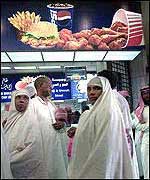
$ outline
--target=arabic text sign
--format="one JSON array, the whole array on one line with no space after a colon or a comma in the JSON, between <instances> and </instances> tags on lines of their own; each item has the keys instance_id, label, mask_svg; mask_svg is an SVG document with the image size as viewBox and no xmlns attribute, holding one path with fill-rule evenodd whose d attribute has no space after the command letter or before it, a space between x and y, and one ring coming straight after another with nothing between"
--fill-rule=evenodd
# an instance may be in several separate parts
<instances>
[{"instance_id":1,"label":"arabic text sign","mask_svg":"<svg viewBox=\"0 0 150 180\"><path fill-rule=\"evenodd\" d=\"M60 100L71 99L71 91L70 82L69 82L65 79L56 79L52 78L53 89L52 90L52 99L55 100ZM15 91L15 85L19 80L20 82L20 77L18 76L17 78L13 78L3 77L1 80L1 102L10 102L11 100L11 93L14 89Z\"/></svg>"},{"instance_id":2,"label":"arabic text sign","mask_svg":"<svg viewBox=\"0 0 150 180\"><path fill-rule=\"evenodd\" d=\"M4 78L2 78L1 85L1 102L10 102L11 98L11 92L12 92L14 88L13 87L13 82L11 81L6 77Z\"/></svg>"},{"instance_id":3,"label":"arabic text sign","mask_svg":"<svg viewBox=\"0 0 150 180\"><path fill-rule=\"evenodd\" d=\"M52 78L53 89L52 92L52 99L57 100L71 99L71 93L70 86L70 82L66 81L66 79L54 79Z\"/></svg>"}]
</instances>

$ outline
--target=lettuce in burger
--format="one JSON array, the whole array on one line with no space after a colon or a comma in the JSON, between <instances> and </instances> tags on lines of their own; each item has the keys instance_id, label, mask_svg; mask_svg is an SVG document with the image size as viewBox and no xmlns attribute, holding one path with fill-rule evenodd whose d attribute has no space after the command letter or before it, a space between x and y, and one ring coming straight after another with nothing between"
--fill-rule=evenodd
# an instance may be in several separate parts
<instances>
[{"instance_id":1,"label":"lettuce in burger","mask_svg":"<svg viewBox=\"0 0 150 180\"><path fill-rule=\"evenodd\" d=\"M42 48L42 47L44 48L49 47L53 47L57 44L59 39L59 35L57 25L54 24L46 21L40 21L40 22L32 24L28 30L28 31L23 34L21 40L23 43L28 44L33 47Z\"/></svg>"}]
</instances>

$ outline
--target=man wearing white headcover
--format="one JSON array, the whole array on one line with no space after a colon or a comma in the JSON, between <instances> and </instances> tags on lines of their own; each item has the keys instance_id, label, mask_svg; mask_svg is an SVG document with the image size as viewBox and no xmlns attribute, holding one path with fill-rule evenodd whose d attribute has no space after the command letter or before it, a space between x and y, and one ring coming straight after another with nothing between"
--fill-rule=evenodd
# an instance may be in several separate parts
<instances>
[{"instance_id":1,"label":"man wearing white headcover","mask_svg":"<svg viewBox=\"0 0 150 180\"><path fill-rule=\"evenodd\" d=\"M13 179L12 173L10 167L10 155L8 149L7 139L6 138L1 124L1 179Z\"/></svg>"},{"instance_id":2,"label":"man wearing white headcover","mask_svg":"<svg viewBox=\"0 0 150 180\"><path fill-rule=\"evenodd\" d=\"M150 96L150 87L148 86L144 86L144 87L140 89L140 94L141 94L139 103L137 108L132 113L132 125L135 130L135 140L137 156L138 158L139 170L141 178L144 174L144 179L149 179L149 114Z\"/></svg>"},{"instance_id":3,"label":"man wearing white headcover","mask_svg":"<svg viewBox=\"0 0 150 180\"><path fill-rule=\"evenodd\" d=\"M96 179L131 179L136 178L132 169L132 164L129 151L128 146L127 140L124 134L124 125L121 119L123 118L117 101L113 93L108 80L102 77L95 77L88 82L87 88L88 96L89 100L93 105L91 109L86 111L82 114L80 118L78 127L75 136L73 148L73 156L68 169L69 178L83 179L81 178Z\"/></svg>"},{"instance_id":4,"label":"man wearing white headcover","mask_svg":"<svg viewBox=\"0 0 150 180\"><path fill-rule=\"evenodd\" d=\"M12 93L12 95L9 114L8 115L6 123L4 126L4 128L8 142L8 146L10 154L10 160L12 173L15 179L48 179L48 173L46 170L43 155L42 139L40 131L39 124L36 120L36 118L32 102L30 101L30 97L28 91L24 89L20 90L17 90Z\"/></svg>"},{"instance_id":5,"label":"man wearing white headcover","mask_svg":"<svg viewBox=\"0 0 150 180\"><path fill-rule=\"evenodd\" d=\"M64 156L64 152L62 147L62 143L59 132L58 130L64 127L64 122L56 122L55 117L55 113L56 107L54 103L50 100L50 98L52 87L51 81L48 77L44 76L43 76L36 78L34 85L36 89L37 93L36 97L32 99L33 104L34 104L35 111L37 115L39 123L40 123L41 132L43 140L44 154L44 156L47 167L49 179L65 179L67 178L66 159Z\"/></svg>"}]
</instances>

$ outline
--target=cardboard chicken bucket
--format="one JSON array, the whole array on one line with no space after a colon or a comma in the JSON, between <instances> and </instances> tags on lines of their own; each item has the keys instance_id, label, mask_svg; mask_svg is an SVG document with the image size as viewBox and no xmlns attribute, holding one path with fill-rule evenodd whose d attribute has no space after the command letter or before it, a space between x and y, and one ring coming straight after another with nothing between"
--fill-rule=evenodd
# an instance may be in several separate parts
<instances>
[{"instance_id":1,"label":"cardboard chicken bucket","mask_svg":"<svg viewBox=\"0 0 150 180\"><path fill-rule=\"evenodd\" d=\"M139 46L144 45L144 35L143 31L142 18L141 14L128 11L127 11L123 9L119 9L114 15L112 22L111 29L112 29L119 32L127 33L128 36L127 41L124 47L121 48L124 48L128 46Z\"/></svg>"}]
</instances>

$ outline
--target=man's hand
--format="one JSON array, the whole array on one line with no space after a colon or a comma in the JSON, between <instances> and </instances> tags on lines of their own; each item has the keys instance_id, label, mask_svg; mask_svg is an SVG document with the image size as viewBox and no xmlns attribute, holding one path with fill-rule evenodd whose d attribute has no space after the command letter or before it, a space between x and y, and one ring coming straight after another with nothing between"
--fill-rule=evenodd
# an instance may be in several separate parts
<instances>
[{"instance_id":1,"label":"man's hand","mask_svg":"<svg viewBox=\"0 0 150 180\"><path fill-rule=\"evenodd\" d=\"M61 121L57 121L56 123L52 124L55 129L58 130L63 128L65 124L65 123Z\"/></svg>"},{"instance_id":2,"label":"man's hand","mask_svg":"<svg viewBox=\"0 0 150 180\"><path fill-rule=\"evenodd\" d=\"M72 127L67 131L67 135L71 138L74 136L77 128L76 127Z\"/></svg>"}]
</instances>

